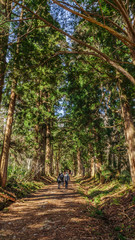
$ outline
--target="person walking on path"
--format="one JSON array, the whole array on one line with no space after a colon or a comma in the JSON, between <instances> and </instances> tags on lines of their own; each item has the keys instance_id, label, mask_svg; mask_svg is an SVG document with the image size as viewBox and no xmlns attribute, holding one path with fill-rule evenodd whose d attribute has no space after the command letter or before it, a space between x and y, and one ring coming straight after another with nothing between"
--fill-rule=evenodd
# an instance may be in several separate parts
<instances>
[{"instance_id":1,"label":"person walking on path","mask_svg":"<svg viewBox=\"0 0 135 240\"><path fill-rule=\"evenodd\" d=\"M58 185L58 189L60 189L61 180L60 175L62 174L59 173L57 180Z\"/></svg>"},{"instance_id":2,"label":"person walking on path","mask_svg":"<svg viewBox=\"0 0 135 240\"><path fill-rule=\"evenodd\" d=\"M64 176L62 172L60 175L61 183L61 185L64 186Z\"/></svg>"},{"instance_id":3,"label":"person walking on path","mask_svg":"<svg viewBox=\"0 0 135 240\"><path fill-rule=\"evenodd\" d=\"M66 174L64 176L65 187L67 190L68 186L68 183L70 179L70 178L67 171Z\"/></svg>"}]
</instances>

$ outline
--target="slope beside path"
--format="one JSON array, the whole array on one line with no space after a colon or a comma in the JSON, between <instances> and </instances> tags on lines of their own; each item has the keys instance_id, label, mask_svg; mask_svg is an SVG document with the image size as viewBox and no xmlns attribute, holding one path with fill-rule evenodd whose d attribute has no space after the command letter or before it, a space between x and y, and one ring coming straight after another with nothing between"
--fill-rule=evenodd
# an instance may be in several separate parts
<instances>
[{"instance_id":1,"label":"slope beside path","mask_svg":"<svg viewBox=\"0 0 135 240\"><path fill-rule=\"evenodd\" d=\"M72 181L70 181L68 190L62 187L59 190L57 187L57 183L50 185L46 186L42 189L26 198L17 201L8 207L7 211L0 212L0 239L3 240L57 240L61 239L74 240L101 240L103 239L108 240L112 240L116 239L113 233L111 228L105 220L101 219L97 219L90 217L89 209L89 205L84 198L77 193L76 188L76 184Z\"/></svg>"}]
</instances>

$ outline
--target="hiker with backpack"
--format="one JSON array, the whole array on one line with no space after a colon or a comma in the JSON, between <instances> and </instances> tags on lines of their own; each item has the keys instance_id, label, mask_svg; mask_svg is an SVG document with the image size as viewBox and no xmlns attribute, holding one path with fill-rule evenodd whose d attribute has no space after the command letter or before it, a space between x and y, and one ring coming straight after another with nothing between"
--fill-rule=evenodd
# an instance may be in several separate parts
<instances>
[{"instance_id":1,"label":"hiker with backpack","mask_svg":"<svg viewBox=\"0 0 135 240\"><path fill-rule=\"evenodd\" d=\"M70 178L67 171L66 174L64 176L65 187L67 190L68 186L68 183L70 179Z\"/></svg>"},{"instance_id":2,"label":"hiker with backpack","mask_svg":"<svg viewBox=\"0 0 135 240\"><path fill-rule=\"evenodd\" d=\"M61 183L61 185L64 186L64 176L62 172L60 175Z\"/></svg>"},{"instance_id":3,"label":"hiker with backpack","mask_svg":"<svg viewBox=\"0 0 135 240\"><path fill-rule=\"evenodd\" d=\"M58 189L60 189L61 180L60 175L62 174L59 173L57 180L58 185Z\"/></svg>"}]
</instances>

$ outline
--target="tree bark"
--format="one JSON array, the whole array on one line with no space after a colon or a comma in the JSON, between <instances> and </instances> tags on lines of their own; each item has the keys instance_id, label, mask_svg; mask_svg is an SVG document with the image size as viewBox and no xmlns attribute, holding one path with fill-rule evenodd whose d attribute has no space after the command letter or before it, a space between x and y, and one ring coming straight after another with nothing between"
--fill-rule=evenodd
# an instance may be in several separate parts
<instances>
[{"instance_id":1,"label":"tree bark","mask_svg":"<svg viewBox=\"0 0 135 240\"><path fill-rule=\"evenodd\" d=\"M81 176L82 174L81 160L81 152L79 148L77 150L77 175Z\"/></svg>"},{"instance_id":2,"label":"tree bark","mask_svg":"<svg viewBox=\"0 0 135 240\"><path fill-rule=\"evenodd\" d=\"M46 146L46 128L44 125L41 130L41 137L42 135L41 140L41 145L40 143L41 147L40 160L42 168L41 171L41 175L45 175L45 160Z\"/></svg>"},{"instance_id":3,"label":"tree bark","mask_svg":"<svg viewBox=\"0 0 135 240\"><path fill-rule=\"evenodd\" d=\"M10 141L12 129L13 117L14 111L15 109L16 93L15 91L17 82L15 79L12 84L12 88L11 93L9 106L8 111L7 122L5 130L4 139L3 144L2 151L0 159L0 185L3 187L5 187L7 179L7 175L8 159L9 153Z\"/></svg>"},{"instance_id":4,"label":"tree bark","mask_svg":"<svg viewBox=\"0 0 135 240\"><path fill-rule=\"evenodd\" d=\"M77 160L75 152L73 152L73 175L76 176L77 174Z\"/></svg>"},{"instance_id":5,"label":"tree bark","mask_svg":"<svg viewBox=\"0 0 135 240\"><path fill-rule=\"evenodd\" d=\"M2 92L4 84L4 79L6 67L6 58L8 46L8 36L10 24L9 25L3 28L1 26L0 31L0 103L1 105L2 97ZM11 18L11 7L12 1L7 1L0 1L0 7L2 14L3 12L1 20L4 22L4 21L12 19Z\"/></svg>"},{"instance_id":6,"label":"tree bark","mask_svg":"<svg viewBox=\"0 0 135 240\"><path fill-rule=\"evenodd\" d=\"M46 175L49 175L50 173L50 167L51 153L51 138L50 140L51 136L50 123L50 122L46 124L46 156L45 163L46 167L45 170Z\"/></svg>"},{"instance_id":7,"label":"tree bark","mask_svg":"<svg viewBox=\"0 0 135 240\"><path fill-rule=\"evenodd\" d=\"M59 168L60 154L60 148L58 148L58 153L56 153L56 159L55 164L56 162L55 166L56 168L56 173L57 177L59 173Z\"/></svg>"},{"instance_id":8,"label":"tree bark","mask_svg":"<svg viewBox=\"0 0 135 240\"><path fill-rule=\"evenodd\" d=\"M131 114L129 105L127 101L125 100L125 96L121 96L122 108L122 114L124 121L124 126L125 136L127 144L127 148L129 160L131 176L133 185L135 186L135 129L132 116Z\"/></svg>"},{"instance_id":9,"label":"tree bark","mask_svg":"<svg viewBox=\"0 0 135 240\"><path fill-rule=\"evenodd\" d=\"M54 163L53 167L54 165L54 175L57 176L58 176L59 172L59 158L60 154L59 153L59 149L55 154L54 161L53 165Z\"/></svg>"},{"instance_id":10,"label":"tree bark","mask_svg":"<svg viewBox=\"0 0 135 240\"><path fill-rule=\"evenodd\" d=\"M32 168L34 176L34 179L39 179L39 178L41 175L42 168L40 160L40 149L41 151L40 144L40 136L39 136L40 134L39 129L39 125L37 125L39 124L35 125L35 140L36 144L35 149L34 159Z\"/></svg>"},{"instance_id":11,"label":"tree bark","mask_svg":"<svg viewBox=\"0 0 135 240\"><path fill-rule=\"evenodd\" d=\"M7 179L7 176L8 160L10 146L10 142L12 130L13 117L15 108L16 96L16 92L17 80L15 77L14 80L12 82L11 92L9 106L8 111L7 120L4 137L2 148L2 150L0 160L0 185L3 187L5 187ZM17 42L16 57L19 52L19 35L17 35ZM20 15L20 21L23 17L23 10L22 8ZM15 75L16 68L13 69ZM6 3L8 3L9 4L8 0ZM8 9L8 4L7 7ZM7 12L9 13L8 10ZM10 8L11 6L10 4ZM10 3L11 4L11 2Z\"/></svg>"},{"instance_id":12,"label":"tree bark","mask_svg":"<svg viewBox=\"0 0 135 240\"><path fill-rule=\"evenodd\" d=\"M51 144L51 147L50 151L51 149L50 158L50 163L49 172L51 176L53 173L53 144Z\"/></svg>"},{"instance_id":13,"label":"tree bark","mask_svg":"<svg viewBox=\"0 0 135 240\"><path fill-rule=\"evenodd\" d=\"M95 158L96 157L92 157L91 160L91 177L95 177L96 171Z\"/></svg>"}]
</instances>

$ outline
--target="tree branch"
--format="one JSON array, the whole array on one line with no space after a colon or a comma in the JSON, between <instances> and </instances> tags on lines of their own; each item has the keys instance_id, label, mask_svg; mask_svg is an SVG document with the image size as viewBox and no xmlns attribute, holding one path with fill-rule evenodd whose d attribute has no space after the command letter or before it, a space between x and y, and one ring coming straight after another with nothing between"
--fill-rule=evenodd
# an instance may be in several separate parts
<instances>
[{"instance_id":1,"label":"tree branch","mask_svg":"<svg viewBox=\"0 0 135 240\"><path fill-rule=\"evenodd\" d=\"M62 29L58 28L52 24L42 17L35 13L27 7L22 4L19 3L15 0L13 1L23 8L30 12L39 19L44 22L49 26L57 31L58 31L66 36L67 36L74 41L87 48L95 52L96 54L97 52L97 57L98 57L106 62L107 62L121 73L127 77L133 84L135 84L135 80L134 77L123 68L112 60L106 55L97 49L86 43L78 39L77 39L64 31Z\"/></svg>"}]
</instances>

